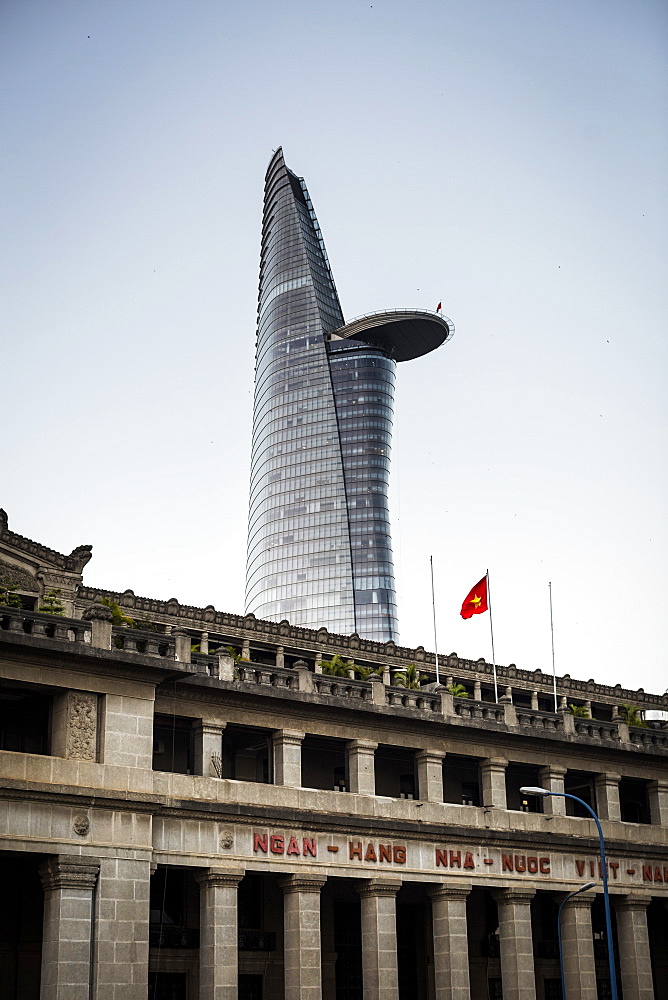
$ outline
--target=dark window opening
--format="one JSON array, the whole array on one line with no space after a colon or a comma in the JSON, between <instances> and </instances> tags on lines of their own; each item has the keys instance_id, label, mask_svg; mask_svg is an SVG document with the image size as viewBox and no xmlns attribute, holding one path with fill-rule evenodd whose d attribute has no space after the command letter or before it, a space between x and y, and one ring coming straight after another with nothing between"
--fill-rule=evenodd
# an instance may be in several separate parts
<instances>
[{"instance_id":1,"label":"dark window opening","mask_svg":"<svg viewBox=\"0 0 668 1000\"><path fill-rule=\"evenodd\" d=\"M416 798L418 793L415 760L415 751L389 746L380 745L376 751L375 756L375 791L377 795L399 798Z\"/></svg>"},{"instance_id":2,"label":"dark window opening","mask_svg":"<svg viewBox=\"0 0 668 1000\"><path fill-rule=\"evenodd\" d=\"M335 970L336 986L336 1000L363 1000L361 919L359 902L334 902L334 938L336 958Z\"/></svg>"},{"instance_id":3,"label":"dark window opening","mask_svg":"<svg viewBox=\"0 0 668 1000\"><path fill-rule=\"evenodd\" d=\"M645 781L638 779L622 778L619 787L619 793L621 817L623 822L644 823L650 823L650 815L647 791L647 785Z\"/></svg>"},{"instance_id":4,"label":"dark window opening","mask_svg":"<svg viewBox=\"0 0 668 1000\"><path fill-rule=\"evenodd\" d=\"M425 912L425 904L403 904L397 901L396 914L398 985L399 1000L422 1000L427 996L426 969Z\"/></svg>"},{"instance_id":5,"label":"dark window opening","mask_svg":"<svg viewBox=\"0 0 668 1000\"><path fill-rule=\"evenodd\" d=\"M239 1000L263 1000L263 976L260 974L240 974L238 978L238 996Z\"/></svg>"},{"instance_id":6,"label":"dark window opening","mask_svg":"<svg viewBox=\"0 0 668 1000\"><path fill-rule=\"evenodd\" d=\"M538 707L539 711L544 712L555 713L555 705L553 696L543 696L539 695L538 700Z\"/></svg>"},{"instance_id":7,"label":"dark window opening","mask_svg":"<svg viewBox=\"0 0 668 1000\"><path fill-rule=\"evenodd\" d=\"M474 888L469 895L466 902L469 953L472 959L489 958L498 958L500 954L498 927L499 926L497 905L490 891L482 888Z\"/></svg>"},{"instance_id":8,"label":"dark window opening","mask_svg":"<svg viewBox=\"0 0 668 1000\"><path fill-rule=\"evenodd\" d=\"M171 866L159 866L150 879L150 890L149 941L151 948L170 949L192 949L199 947L199 907L197 887L192 871Z\"/></svg>"},{"instance_id":9,"label":"dark window opening","mask_svg":"<svg viewBox=\"0 0 668 1000\"><path fill-rule=\"evenodd\" d=\"M150 972L149 977L149 985L148 996L149 1000L187 1000L187 972Z\"/></svg>"},{"instance_id":10,"label":"dark window opening","mask_svg":"<svg viewBox=\"0 0 668 1000\"><path fill-rule=\"evenodd\" d=\"M263 874L251 871L246 873L239 885L238 894L238 923L239 929L248 930L263 930L264 895L263 889L264 885Z\"/></svg>"},{"instance_id":11,"label":"dark window opening","mask_svg":"<svg viewBox=\"0 0 668 1000\"><path fill-rule=\"evenodd\" d=\"M444 802L467 805L479 806L481 802L480 787L479 762L478 758L447 754L444 760L443 770Z\"/></svg>"},{"instance_id":12,"label":"dark window opening","mask_svg":"<svg viewBox=\"0 0 668 1000\"><path fill-rule=\"evenodd\" d=\"M270 730L234 725L230 725L225 728L223 736L223 777L237 780L265 783L271 782L270 759Z\"/></svg>"},{"instance_id":13,"label":"dark window opening","mask_svg":"<svg viewBox=\"0 0 668 1000\"><path fill-rule=\"evenodd\" d=\"M53 698L29 688L15 687L7 687L3 685L0 689L0 750L4 750L47 755L49 751L49 740L50 717Z\"/></svg>"},{"instance_id":14,"label":"dark window opening","mask_svg":"<svg viewBox=\"0 0 668 1000\"><path fill-rule=\"evenodd\" d=\"M3 891L3 904L0 910L0 995L4 1000L40 1000L40 987L43 913L44 896L38 872L38 866L45 858L41 855L31 854L23 855L0 852L0 881Z\"/></svg>"},{"instance_id":15,"label":"dark window opening","mask_svg":"<svg viewBox=\"0 0 668 1000\"><path fill-rule=\"evenodd\" d=\"M520 794L520 788L524 786L541 786L539 768L535 766L516 763L510 763L506 769L506 783L507 809L512 810L537 813L543 811L542 799L537 796Z\"/></svg>"},{"instance_id":16,"label":"dark window opening","mask_svg":"<svg viewBox=\"0 0 668 1000\"><path fill-rule=\"evenodd\" d=\"M155 714L154 719L153 744L153 770L185 774L193 774L193 730L192 719Z\"/></svg>"},{"instance_id":17,"label":"dark window opening","mask_svg":"<svg viewBox=\"0 0 668 1000\"><path fill-rule=\"evenodd\" d=\"M564 791L581 799L596 811L595 784L595 775L589 772L569 770L564 779ZM566 815L584 818L591 818L589 813L579 802L566 798Z\"/></svg>"},{"instance_id":18,"label":"dark window opening","mask_svg":"<svg viewBox=\"0 0 668 1000\"><path fill-rule=\"evenodd\" d=\"M302 743L302 773L301 782L303 787L341 791L348 791L348 784L346 770L346 748L344 740L306 735Z\"/></svg>"}]
</instances>

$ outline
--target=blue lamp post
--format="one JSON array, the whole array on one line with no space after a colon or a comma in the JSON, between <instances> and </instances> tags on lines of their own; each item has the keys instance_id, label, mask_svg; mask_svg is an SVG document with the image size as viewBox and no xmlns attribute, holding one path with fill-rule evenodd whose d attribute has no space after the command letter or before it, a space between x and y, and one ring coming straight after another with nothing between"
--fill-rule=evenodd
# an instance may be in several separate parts
<instances>
[{"instance_id":1,"label":"blue lamp post","mask_svg":"<svg viewBox=\"0 0 668 1000\"><path fill-rule=\"evenodd\" d=\"M562 989L562 1000L567 1000L566 995L565 973L563 956L561 918L564 905L576 896L596 886L596 882L588 882L564 898L559 907L557 920L558 940L559 958Z\"/></svg>"},{"instance_id":2,"label":"blue lamp post","mask_svg":"<svg viewBox=\"0 0 668 1000\"><path fill-rule=\"evenodd\" d=\"M552 792L541 787L526 786L520 789L521 793L540 797L553 796L568 798L580 803L592 817L596 825L599 837L601 870L603 889L607 939L608 957L610 976L611 1000L618 1000L616 976L614 958L612 928L611 914L608 887L607 868L604 839L600 822L597 815L590 805L580 798L569 793Z\"/></svg>"}]
</instances>

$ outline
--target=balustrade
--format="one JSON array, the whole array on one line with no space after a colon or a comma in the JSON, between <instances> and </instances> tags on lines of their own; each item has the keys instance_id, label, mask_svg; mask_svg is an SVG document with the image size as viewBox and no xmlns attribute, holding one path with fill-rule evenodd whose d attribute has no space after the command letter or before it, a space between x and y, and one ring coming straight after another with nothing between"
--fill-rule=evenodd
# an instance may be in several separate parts
<instances>
[{"instance_id":1,"label":"balustrade","mask_svg":"<svg viewBox=\"0 0 668 1000\"><path fill-rule=\"evenodd\" d=\"M398 687L379 681L364 681L306 670L306 663L300 663L301 670L278 665L252 662L249 642L245 639L241 650L249 656L236 662L223 681L259 687L271 687L288 691L306 691L324 698L335 698L386 706L390 709L408 709L433 717L443 714L473 725L478 721L497 724L516 726L546 735L564 734L595 741L628 742L636 746L668 750L668 729L628 726L617 721L565 717L563 711L558 713L539 711L534 706L537 699L532 697L532 708L485 701L478 698L443 697L441 692L432 690L432 685L416 690ZM91 621L51 615L36 611L4 606L0 611L0 632L80 643L91 643ZM113 625L111 629L111 647L124 652L170 660L176 659L176 637L169 633ZM190 665L195 673L214 678L219 678L219 658L198 652L192 654ZM475 693L481 688L479 679L474 684ZM473 665L478 672L484 671L480 664ZM282 653L276 657L280 664Z\"/></svg>"},{"instance_id":2,"label":"balustrade","mask_svg":"<svg viewBox=\"0 0 668 1000\"><path fill-rule=\"evenodd\" d=\"M517 708L516 711L518 725L529 727L535 729L541 729L555 731L563 731L564 727L563 717L559 714L549 713L532 710L528 710Z\"/></svg>"},{"instance_id":3,"label":"balustrade","mask_svg":"<svg viewBox=\"0 0 668 1000\"><path fill-rule=\"evenodd\" d=\"M505 719L505 711L503 705L454 697L453 704L455 715L463 719L479 719L487 721L504 723Z\"/></svg>"},{"instance_id":4,"label":"balustrade","mask_svg":"<svg viewBox=\"0 0 668 1000\"><path fill-rule=\"evenodd\" d=\"M597 740L610 740L619 741L620 737L617 723L613 722L609 723L604 723L595 720L575 718L574 725L576 735L588 737Z\"/></svg>"}]
</instances>

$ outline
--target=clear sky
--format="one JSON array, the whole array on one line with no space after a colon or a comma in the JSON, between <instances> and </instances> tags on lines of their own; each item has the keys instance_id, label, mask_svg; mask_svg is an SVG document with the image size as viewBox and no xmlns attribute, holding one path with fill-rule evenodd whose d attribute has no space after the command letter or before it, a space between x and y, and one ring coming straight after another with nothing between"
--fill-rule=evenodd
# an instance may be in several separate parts
<instances>
[{"instance_id":1,"label":"clear sky","mask_svg":"<svg viewBox=\"0 0 668 1000\"><path fill-rule=\"evenodd\" d=\"M497 662L551 670L548 581L552 580L557 672L661 692L666 689L666 352L667 6L657 0L339 0L335 3L256 0L4 0L0 6L0 62L2 170L1 373L3 423L0 498L13 530L64 552L88 542L95 551L84 578L92 585L242 613L257 287L263 176L273 149L282 144L288 164L306 179L317 212L346 318L380 308L442 306L457 326L455 338L438 352L399 368L393 464L394 543L402 643L433 648L429 555L435 562L439 652L490 658L489 616L460 619L461 600L490 567Z\"/></svg>"}]
</instances>

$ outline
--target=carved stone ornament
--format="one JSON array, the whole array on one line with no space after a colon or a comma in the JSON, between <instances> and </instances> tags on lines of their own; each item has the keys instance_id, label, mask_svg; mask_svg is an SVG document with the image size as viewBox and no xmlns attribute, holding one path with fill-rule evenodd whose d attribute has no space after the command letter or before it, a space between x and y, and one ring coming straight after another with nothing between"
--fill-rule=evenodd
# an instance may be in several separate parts
<instances>
[{"instance_id":1,"label":"carved stone ornament","mask_svg":"<svg viewBox=\"0 0 668 1000\"><path fill-rule=\"evenodd\" d=\"M0 560L0 584L12 587L17 590L22 592L37 593L39 590L39 585L33 576L26 570L16 566L4 560Z\"/></svg>"},{"instance_id":2,"label":"carved stone ornament","mask_svg":"<svg viewBox=\"0 0 668 1000\"><path fill-rule=\"evenodd\" d=\"M82 814L74 817L73 824L73 829L76 834L83 837L89 833L90 829L90 821L88 816Z\"/></svg>"},{"instance_id":3,"label":"carved stone ornament","mask_svg":"<svg viewBox=\"0 0 668 1000\"><path fill-rule=\"evenodd\" d=\"M97 602L84 610L82 617L85 620L90 621L95 620L111 622L113 621L113 613L109 607L98 602Z\"/></svg>"},{"instance_id":4,"label":"carved stone ornament","mask_svg":"<svg viewBox=\"0 0 668 1000\"><path fill-rule=\"evenodd\" d=\"M67 758L95 761L96 756L97 702L97 695L81 692L73 692L70 696L67 727Z\"/></svg>"},{"instance_id":5,"label":"carved stone ornament","mask_svg":"<svg viewBox=\"0 0 668 1000\"><path fill-rule=\"evenodd\" d=\"M234 843L234 838L232 832L228 830L222 830L220 833L219 840L220 850L228 850L232 848Z\"/></svg>"}]
</instances>

